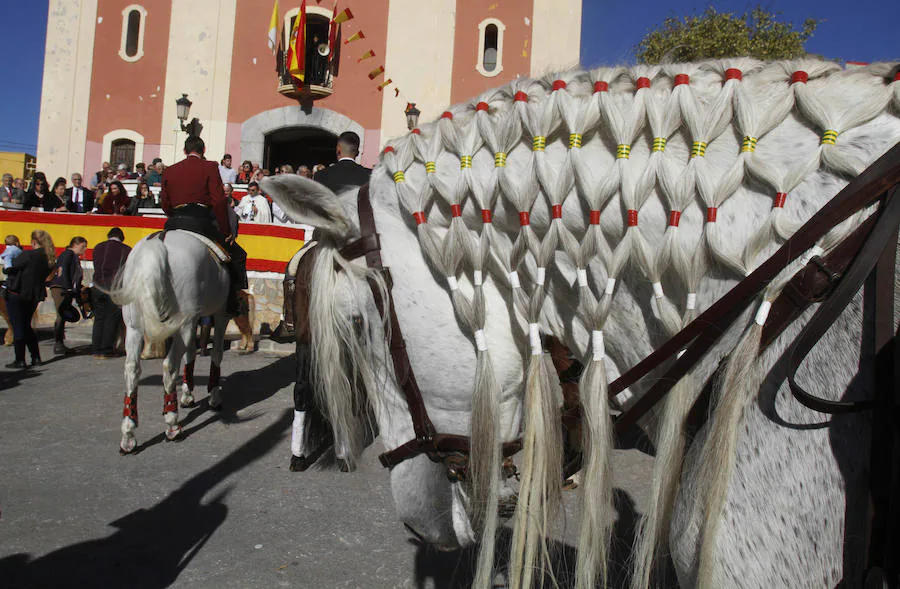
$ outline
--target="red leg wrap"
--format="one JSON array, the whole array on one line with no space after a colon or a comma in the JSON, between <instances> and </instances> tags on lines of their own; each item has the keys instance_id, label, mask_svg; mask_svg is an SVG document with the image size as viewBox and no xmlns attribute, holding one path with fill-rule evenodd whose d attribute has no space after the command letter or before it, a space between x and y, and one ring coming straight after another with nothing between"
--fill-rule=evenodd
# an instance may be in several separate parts
<instances>
[{"instance_id":1,"label":"red leg wrap","mask_svg":"<svg viewBox=\"0 0 900 589\"><path fill-rule=\"evenodd\" d=\"M137 394L136 392L129 396L125 396L124 400L123 417L131 418L137 427L138 423Z\"/></svg>"},{"instance_id":2,"label":"red leg wrap","mask_svg":"<svg viewBox=\"0 0 900 589\"><path fill-rule=\"evenodd\" d=\"M177 401L177 393L173 392L173 393L164 394L164 408L163 412L164 416L166 413L173 412L177 413L178 406Z\"/></svg>"},{"instance_id":3,"label":"red leg wrap","mask_svg":"<svg viewBox=\"0 0 900 589\"><path fill-rule=\"evenodd\" d=\"M208 391L210 391L214 388L219 385L220 377L220 366L211 362L208 384Z\"/></svg>"},{"instance_id":4,"label":"red leg wrap","mask_svg":"<svg viewBox=\"0 0 900 589\"><path fill-rule=\"evenodd\" d=\"M194 388L194 362L190 363L186 363L184 367L184 381L187 385L191 392Z\"/></svg>"}]
</instances>

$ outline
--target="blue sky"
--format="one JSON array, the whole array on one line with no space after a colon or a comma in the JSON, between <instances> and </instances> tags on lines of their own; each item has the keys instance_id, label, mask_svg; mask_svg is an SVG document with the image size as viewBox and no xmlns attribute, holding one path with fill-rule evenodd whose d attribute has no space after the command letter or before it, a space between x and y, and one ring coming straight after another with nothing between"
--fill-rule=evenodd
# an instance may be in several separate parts
<instances>
[{"instance_id":1,"label":"blue sky","mask_svg":"<svg viewBox=\"0 0 900 589\"><path fill-rule=\"evenodd\" d=\"M711 5L721 12L743 12L758 4L770 10L781 13L781 20L791 22L799 28L804 19L809 17L823 20L807 46L808 51L830 58L867 62L900 58L900 44L897 40L896 27L900 20L900 1L896 0L782 0L758 3L742 1L645 0L635 3L619 0L583 0L582 63L588 67L604 64L627 64L633 62L633 48L645 33L667 17L698 14ZM11 0L4 3L4 22L0 51L0 141L0 151L36 151L48 0Z\"/></svg>"}]
</instances>

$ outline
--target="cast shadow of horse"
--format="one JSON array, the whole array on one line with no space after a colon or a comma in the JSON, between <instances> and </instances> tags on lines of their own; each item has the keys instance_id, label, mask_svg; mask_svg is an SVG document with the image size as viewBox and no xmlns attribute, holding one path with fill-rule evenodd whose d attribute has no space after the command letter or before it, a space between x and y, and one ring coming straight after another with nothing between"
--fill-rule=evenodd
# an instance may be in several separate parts
<instances>
[{"instance_id":1,"label":"cast shadow of horse","mask_svg":"<svg viewBox=\"0 0 900 589\"><path fill-rule=\"evenodd\" d=\"M454 551L442 551L410 539L419 546L415 558L415 586L420 589L431 586L435 589L466 589L472 586L476 570L476 562L479 549L477 545ZM629 582L629 555L634 541L639 515L636 511L634 502L625 490L616 487L614 491L614 505L619 515L613 527L609 560L609 587L626 588ZM553 574L560 588L575 587L577 550L563 542L551 541L550 548L553 561ZM508 553L512 535L511 528L503 527L498 534L494 570L506 572L508 568ZM554 588L550 575L545 575L544 582L536 587Z\"/></svg>"},{"instance_id":2,"label":"cast shadow of horse","mask_svg":"<svg viewBox=\"0 0 900 589\"><path fill-rule=\"evenodd\" d=\"M237 372L224 377L222 395L223 405L221 409L213 412L208 405L208 398L203 398L192 407L180 420L183 429L177 441L182 441L213 423L220 421L231 424L248 422L257 418L256 414L241 416L237 413L269 398L285 387L293 384L296 373L295 360L293 356L283 357L259 369ZM148 388L155 388L161 404L162 400L162 375L154 374L140 379L143 395L154 395ZM137 454L164 441L166 436L161 432L137 446L132 454ZM198 374L195 378L195 392L202 395L209 377ZM155 427L154 421L142 421L144 427ZM205 413L207 418L195 425L191 425Z\"/></svg>"},{"instance_id":3,"label":"cast shadow of horse","mask_svg":"<svg viewBox=\"0 0 900 589\"><path fill-rule=\"evenodd\" d=\"M222 460L190 479L160 502L148 509L140 509L110 523L118 530L107 537L68 546L36 559L22 553L0 559L0 578L6 588L37 588L46 589L67 587L118 589L158 589L170 586L227 518L229 509L224 502L232 487L228 485L204 502L205 496L228 477L263 456L280 443L291 423L291 411L285 411L279 419Z\"/></svg>"}]
</instances>

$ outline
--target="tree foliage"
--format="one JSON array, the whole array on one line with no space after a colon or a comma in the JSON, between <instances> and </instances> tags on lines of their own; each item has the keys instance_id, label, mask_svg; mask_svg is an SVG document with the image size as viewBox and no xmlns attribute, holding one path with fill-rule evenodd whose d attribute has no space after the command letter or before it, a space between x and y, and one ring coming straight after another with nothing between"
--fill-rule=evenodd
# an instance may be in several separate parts
<instances>
[{"instance_id":1,"label":"tree foliage","mask_svg":"<svg viewBox=\"0 0 900 589\"><path fill-rule=\"evenodd\" d=\"M710 6L702 14L683 18L671 17L645 35L635 49L637 62L651 64L694 61L705 59L747 56L763 60L791 59L807 55L803 45L812 35L820 21L813 19L805 19L801 30L794 30L793 24L777 22L778 14L758 6L739 15L717 11Z\"/></svg>"}]
</instances>

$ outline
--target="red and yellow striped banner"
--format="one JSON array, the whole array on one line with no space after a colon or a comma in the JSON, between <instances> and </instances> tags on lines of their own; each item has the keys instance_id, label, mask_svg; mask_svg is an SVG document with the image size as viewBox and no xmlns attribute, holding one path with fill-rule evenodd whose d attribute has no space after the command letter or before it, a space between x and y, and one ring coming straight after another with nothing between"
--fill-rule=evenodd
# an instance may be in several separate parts
<instances>
[{"instance_id":1,"label":"red and yellow striped banner","mask_svg":"<svg viewBox=\"0 0 900 589\"><path fill-rule=\"evenodd\" d=\"M31 231L38 229L46 230L51 236L58 252L67 247L72 237L81 236L87 239L89 248L84 259L92 260L92 246L107 239L106 234L112 226L120 227L125 235L125 243L132 246L141 239L154 232L162 229L166 219L159 217L139 217L111 215L14 211L0 210L0 238L10 235L17 235L24 247L29 245ZM248 253L247 270L266 272L284 272L287 263L296 251L302 247L305 239L304 228L279 225L245 223L240 226L238 242Z\"/></svg>"}]
</instances>

